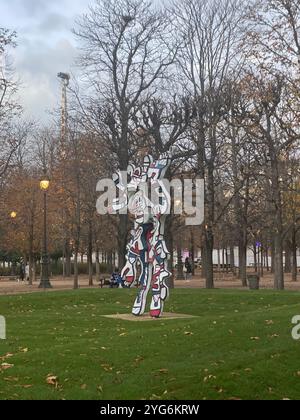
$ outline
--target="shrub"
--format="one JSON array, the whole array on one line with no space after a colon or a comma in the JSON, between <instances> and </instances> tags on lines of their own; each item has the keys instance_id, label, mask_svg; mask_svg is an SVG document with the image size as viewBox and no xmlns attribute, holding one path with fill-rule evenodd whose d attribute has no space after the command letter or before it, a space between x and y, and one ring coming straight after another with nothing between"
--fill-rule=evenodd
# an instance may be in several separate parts
<instances>
[{"instance_id":1,"label":"shrub","mask_svg":"<svg viewBox=\"0 0 300 420\"><path fill-rule=\"evenodd\" d=\"M11 273L11 268L5 267L0 267L0 276L9 276Z\"/></svg>"}]
</instances>

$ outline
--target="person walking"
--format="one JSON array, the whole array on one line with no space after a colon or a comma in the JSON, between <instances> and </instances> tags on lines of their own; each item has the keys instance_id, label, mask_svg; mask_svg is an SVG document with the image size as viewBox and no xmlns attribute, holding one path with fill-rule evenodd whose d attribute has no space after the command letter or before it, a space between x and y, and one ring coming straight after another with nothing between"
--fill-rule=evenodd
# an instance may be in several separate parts
<instances>
[{"instance_id":1,"label":"person walking","mask_svg":"<svg viewBox=\"0 0 300 420\"><path fill-rule=\"evenodd\" d=\"M25 272L23 263L21 263L20 268L20 270L19 281L24 282L25 276Z\"/></svg>"},{"instance_id":2,"label":"person walking","mask_svg":"<svg viewBox=\"0 0 300 420\"><path fill-rule=\"evenodd\" d=\"M25 269L25 277L27 282L29 283L30 279L30 271L29 264L26 264Z\"/></svg>"},{"instance_id":3,"label":"person walking","mask_svg":"<svg viewBox=\"0 0 300 420\"><path fill-rule=\"evenodd\" d=\"M185 261L184 268L185 280L188 281L192 276L192 266L188 257L187 257Z\"/></svg>"}]
</instances>

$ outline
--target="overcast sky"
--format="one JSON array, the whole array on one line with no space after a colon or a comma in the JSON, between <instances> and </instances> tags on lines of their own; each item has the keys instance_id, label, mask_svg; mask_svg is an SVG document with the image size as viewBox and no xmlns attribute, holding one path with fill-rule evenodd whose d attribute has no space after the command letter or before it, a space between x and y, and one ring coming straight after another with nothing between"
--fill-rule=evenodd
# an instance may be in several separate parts
<instances>
[{"instance_id":1,"label":"overcast sky","mask_svg":"<svg viewBox=\"0 0 300 420\"><path fill-rule=\"evenodd\" d=\"M60 90L56 76L58 72L70 72L76 55L76 41L71 33L76 17L85 12L92 0L0 0L0 26L16 30L18 34L18 46L14 53L14 66L18 75L21 79L23 85L20 94L22 103L25 109L26 115L32 116L42 122L46 122L50 118L46 111L58 105Z\"/></svg>"}]
</instances>

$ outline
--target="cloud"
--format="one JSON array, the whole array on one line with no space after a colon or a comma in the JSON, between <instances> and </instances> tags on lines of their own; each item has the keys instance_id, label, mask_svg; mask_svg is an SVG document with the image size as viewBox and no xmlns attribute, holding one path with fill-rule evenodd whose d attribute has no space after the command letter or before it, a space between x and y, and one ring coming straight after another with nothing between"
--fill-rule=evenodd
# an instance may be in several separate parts
<instances>
[{"instance_id":1,"label":"cloud","mask_svg":"<svg viewBox=\"0 0 300 420\"><path fill-rule=\"evenodd\" d=\"M65 36L69 36L71 29L73 25L73 20L59 13L55 12L50 12L44 16L39 19L36 19L25 26L19 31L19 39L22 44L27 38L31 39L35 38L43 39L49 43L53 43L58 37Z\"/></svg>"},{"instance_id":2,"label":"cloud","mask_svg":"<svg viewBox=\"0 0 300 420\"><path fill-rule=\"evenodd\" d=\"M59 3L59 0L10 0L10 4L11 6L16 12L24 14L28 16L33 17L38 15L43 14L49 10L55 5Z\"/></svg>"},{"instance_id":3,"label":"cloud","mask_svg":"<svg viewBox=\"0 0 300 420\"><path fill-rule=\"evenodd\" d=\"M75 16L85 12L89 3L95 0L1 0L1 19L6 27L16 29L18 34L18 45L13 54L16 72L22 83L19 94L27 115L31 115L46 122L49 117L45 111L57 106L59 102L59 84L56 76L58 72L71 72L77 52L75 45L75 40L70 30L74 25Z\"/></svg>"},{"instance_id":4,"label":"cloud","mask_svg":"<svg viewBox=\"0 0 300 420\"><path fill-rule=\"evenodd\" d=\"M41 40L29 41L25 44L16 59L16 67L21 71L28 72L33 75L41 75L54 73L58 70L63 70L62 68L66 67L70 68L73 62L76 52L75 48L68 39L61 39L53 46L49 46Z\"/></svg>"},{"instance_id":5,"label":"cloud","mask_svg":"<svg viewBox=\"0 0 300 420\"><path fill-rule=\"evenodd\" d=\"M40 40L34 41L27 40L26 44L22 46L22 50L17 55L15 65L21 80L21 88L19 94L23 106L33 117L44 120L48 119L48 115L44 112L50 109L58 104L59 96L59 84L57 78L57 73L61 71L66 72L70 72L77 52L75 48L68 39L61 39L53 46L49 46L44 42Z\"/></svg>"},{"instance_id":6,"label":"cloud","mask_svg":"<svg viewBox=\"0 0 300 420\"><path fill-rule=\"evenodd\" d=\"M48 34L52 32L63 31L67 29L71 26L71 23L69 19L62 15L57 13L50 13L37 27L38 31L42 33L48 33Z\"/></svg>"}]
</instances>

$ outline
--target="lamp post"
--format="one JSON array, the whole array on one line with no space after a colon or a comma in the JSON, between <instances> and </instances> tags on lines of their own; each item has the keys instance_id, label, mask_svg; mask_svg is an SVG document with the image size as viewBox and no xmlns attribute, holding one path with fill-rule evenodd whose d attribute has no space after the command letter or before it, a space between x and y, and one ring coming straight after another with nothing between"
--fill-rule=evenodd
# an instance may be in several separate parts
<instances>
[{"instance_id":1,"label":"lamp post","mask_svg":"<svg viewBox=\"0 0 300 420\"><path fill-rule=\"evenodd\" d=\"M49 278L49 264L47 236L47 193L49 189L50 183L49 179L45 175L40 182L40 188L43 193L44 203L44 212L43 210L44 215L43 238L42 262L41 273L41 279L39 287L43 289L48 289L52 288Z\"/></svg>"},{"instance_id":2,"label":"lamp post","mask_svg":"<svg viewBox=\"0 0 300 420\"><path fill-rule=\"evenodd\" d=\"M11 273L14 277L16 274L16 263L15 256L13 253L12 258L12 268ZM15 221L18 215L16 211L12 211L10 214L10 217L13 222L13 228L15 231Z\"/></svg>"}]
</instances>

